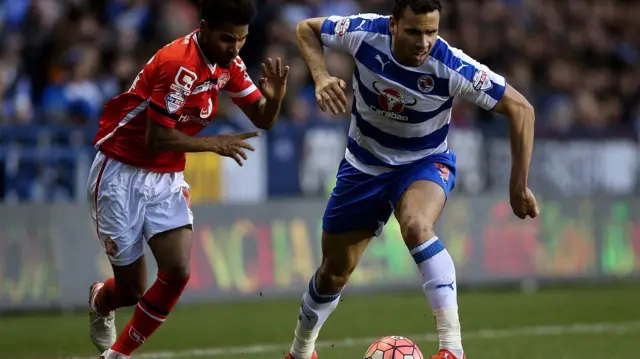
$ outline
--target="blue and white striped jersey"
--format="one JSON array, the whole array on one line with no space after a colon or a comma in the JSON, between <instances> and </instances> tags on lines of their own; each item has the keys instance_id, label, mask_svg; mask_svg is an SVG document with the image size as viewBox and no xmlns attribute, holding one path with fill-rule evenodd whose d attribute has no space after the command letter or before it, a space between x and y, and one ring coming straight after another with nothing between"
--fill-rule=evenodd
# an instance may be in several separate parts
<instances>
[{"instance_id":1,"label":"blue and white striped jersey","mask_svg":"<svg viewBox=\"0 0 640 359\"><path fill-rule=\"evenodd\" d=\"M321 39L325 46L351 55L355 59L354 82L354 98L350 124L348 145L345 155L346 160L355 168L370 175L378 175L431 155L448 151L447 141L453 98L459 96L487 110L493 109L505 93L506 83L504 78L457 49L452 47L443 38L438 38L424 64L415 68L405 67L395 60L391 50L392 39L389 30L390 17L374 14L360 14L347 17L331 16L322 24Z\"/></svg>"}]
</instances>

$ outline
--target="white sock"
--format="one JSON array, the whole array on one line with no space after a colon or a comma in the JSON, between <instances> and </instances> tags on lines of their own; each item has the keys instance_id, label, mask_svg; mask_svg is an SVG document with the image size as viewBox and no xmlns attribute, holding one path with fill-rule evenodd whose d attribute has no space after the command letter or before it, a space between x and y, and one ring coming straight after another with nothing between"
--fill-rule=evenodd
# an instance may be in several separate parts
<instances>
[{"instance_id":1,"label":"white sock","mask_svg":"<svg viewBox=\"0 0 640 359\"><path fill-rule=\"evenodd\" d=\"M411 250L411 254L419 268L423 278L423 290L431 306L432 311L435 316L440 348L448 350L459 359L463 357L463 352L460 323L458 315L456 274L454 264L451 256L436 236L421 245Z\"/></svg>"},{"instance_id":2,"label":"white sock","mask_svg":"<svg viewBox=\"0 0 640 359\"><path fill-rule=\"evenodd\" d=\"M326 295L321 295L317 293L316 279L317 271L309 282L309 288L303 295L297 325L294 334L294 339L290 351L296 359L309 359L314 351L316 339L323 324L338 305L341 293Z\"/></svg>"}]
</instances>

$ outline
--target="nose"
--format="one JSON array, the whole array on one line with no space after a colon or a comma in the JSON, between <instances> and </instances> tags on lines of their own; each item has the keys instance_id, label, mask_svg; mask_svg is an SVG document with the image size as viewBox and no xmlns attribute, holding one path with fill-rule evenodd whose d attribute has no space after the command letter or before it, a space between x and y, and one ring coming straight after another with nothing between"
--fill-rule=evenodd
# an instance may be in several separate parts
<instances>
[{"instance_id":1,"label":"nose","mask_svg":"<svg viewBox=\"0 0 640 359\"><path fill-rule=\"evenodd\" d=\"M233 51L236 56L238 55L242 46L242 43L240 42L236 42L233 48Z\"/></svg>"},{"instance_id":2,"label":"nose","mask_svg":"<svg viewBox=\"0 0 640 359\"><path fill-rule=\"evenodd\" d=\"M420 40L419 44L417 45L423 50L425 50L429 48L430 46L430 40L428 36L424 35L423 35Z\"/></svg>"}]
</instances>

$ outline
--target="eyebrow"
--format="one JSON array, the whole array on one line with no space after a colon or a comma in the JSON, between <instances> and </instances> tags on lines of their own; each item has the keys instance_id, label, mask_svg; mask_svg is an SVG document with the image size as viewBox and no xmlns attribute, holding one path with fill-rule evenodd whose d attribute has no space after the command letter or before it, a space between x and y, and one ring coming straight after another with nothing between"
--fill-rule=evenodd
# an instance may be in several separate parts
<instances>
[{"instance_id":1,"label":"eyebrow","mask_svg":"<svg viewBox=\"0 0 640 359\"><path fill-rule=\"evenodd\" d=\"M241 40L246 38L248 37L248 33L241 37L237 37L233 34L232 33L228 33L224 32L226 33L222 33L222 35L227 36L233 38L237 40Z\"/></svg>"},{"instance_id":2,"label":"eyebrow","mask_svg":"<svg viewBox=\"0 0 640 359\"><path fill-rule=\"evenodd\" d=\"M423 30L420 29L415 27L406 27L405 30L408 30L413 32L428 33L433 32L437 32L440 30L437 28L430 28Z\"/></svg>"}]
</instances>

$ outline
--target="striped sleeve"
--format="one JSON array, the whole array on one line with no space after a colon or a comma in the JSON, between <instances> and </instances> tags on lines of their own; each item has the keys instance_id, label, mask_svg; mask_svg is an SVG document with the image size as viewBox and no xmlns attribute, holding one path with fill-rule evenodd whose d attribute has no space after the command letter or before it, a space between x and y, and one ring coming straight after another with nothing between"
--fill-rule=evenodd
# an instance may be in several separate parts
<instances>
[{"instance_id":1,"label":"striped sleeve","mask_svg":"<svg viewBox=\"0 0 640 359\"><path fill-rule=\"evenodd\" d=\"M388 18L377 14L360 14L345 17L339 16L330 16L325 19L321 28L321 38L323 45L335 50L353 55L366 35L371 33L383 35L388 35Z\"/></svg>"},{"instance_id":2,"label":"striped sleeve","mask_svg":"<svg viewBox=\"0 0 640 359\"><path fill-rule=\"evenodd\" d=\"M474 59L466 54L461 50L450 46L443 39L439 38L432 51L431 56L445 65L450 73L451 83L451 96L458 96L467 100L486 110L492 110L503 97L507 86L505 78Z\"/></svg>"}]
</instances>

